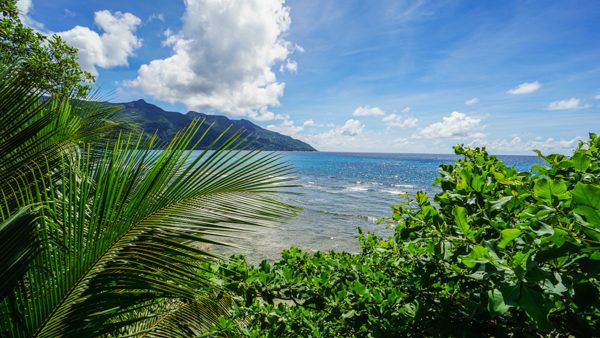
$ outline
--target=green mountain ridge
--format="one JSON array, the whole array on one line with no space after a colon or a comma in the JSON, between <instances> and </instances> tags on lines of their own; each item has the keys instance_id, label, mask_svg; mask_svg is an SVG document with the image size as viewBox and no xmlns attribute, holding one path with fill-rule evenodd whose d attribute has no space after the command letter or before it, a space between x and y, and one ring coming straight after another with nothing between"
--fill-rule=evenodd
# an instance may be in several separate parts
<instances>
[{"instance_id":1,"label":"green mountain ridge","mask_svg":"<svg viewBox=\"0 0 600 338\"><path fill-rule=\"evenodd\" d=\"M221 115L212 115L191 111L184 114L177 112L166 111L155 105L141 99L136 101L121 103L110 103L123 107L116 114L117 118L138 123L145 132L150 133L156 132L159 140L167 143L177 132L185 127L195 118L205 119L205 125L212 127L199 145L199 149L205 148L223 132L229 127L231 127L223 139L238 131L243 129L243 137L248 136L251 142L249 149L261 149L271 151L317 151L311 145L286 135L265 129L245 119L233 120Z\"/></svg>"}]
</instances>

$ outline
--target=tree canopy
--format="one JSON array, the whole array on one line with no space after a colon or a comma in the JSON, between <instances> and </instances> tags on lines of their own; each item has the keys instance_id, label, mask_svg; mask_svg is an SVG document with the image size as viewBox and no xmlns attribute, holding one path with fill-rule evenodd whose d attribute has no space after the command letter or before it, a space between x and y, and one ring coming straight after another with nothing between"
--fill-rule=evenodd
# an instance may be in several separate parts
<instances>
[{"instance_id":1,"label":"tree canopy","mask_svg":"<svg viewBox=\"0 0 600 338\"><path fill-rule=\"evenodd\" d=\"M77 49L70 46L56 34L48 35L28 27L21 21L15 0L0 0L0 71L10 70L19 72L38 87L48 94L63 96L68 95L81 98L86 96L90 92L91 84L95 79L92 74L82 69L78 62Z\"/></svg>"}]
</instances>

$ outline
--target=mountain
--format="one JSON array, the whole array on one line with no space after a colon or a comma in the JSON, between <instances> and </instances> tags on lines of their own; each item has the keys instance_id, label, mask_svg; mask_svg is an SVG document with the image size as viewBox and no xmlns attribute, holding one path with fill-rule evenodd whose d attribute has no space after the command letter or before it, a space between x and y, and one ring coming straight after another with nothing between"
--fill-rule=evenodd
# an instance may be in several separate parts
<instances>
[{"instance_id":1,"label":"mountain","mask_svg":"<svg viewBox=\"0 0 600 338\"><path fill-rule=\"evenodd\" d=\"M216 115L210 115L191 111L185 114L167 111L157 106L141 100L115 104L122 106L116 117L139 123L146 133L152 133L157 132L157 136L161 141L168 142L180 130L185 127L195 118L206 119L205 125L213 125L204 139L200 144L198 148L205 148L226 129L232 126L225 136L229 136L238 131L243 130L243 136L250 136L251 144L249 149L259 148L274 151L316 151L313 147L306 143L285 135L265 129L245 119L237 120L232 120L224 116Z\"/></svg>"}]
</instances>

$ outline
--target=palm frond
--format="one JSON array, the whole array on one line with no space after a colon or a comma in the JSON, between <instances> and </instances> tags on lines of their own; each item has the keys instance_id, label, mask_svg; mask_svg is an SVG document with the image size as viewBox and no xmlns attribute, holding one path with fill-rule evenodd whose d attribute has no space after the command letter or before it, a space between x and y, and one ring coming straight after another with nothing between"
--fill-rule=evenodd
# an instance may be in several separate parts
<instances>
[{"instance_id":1,"label":"palm frond","mask_svg":"<svg viewBox=\"0 0 600 338\"><path fill-rule=\"evenodd\" d=\"M37 217L36 212L30 208L23 208L17 213L0 224L0 243L2 243L2 255L0 255L0 300L4 299L21 279L29 267L31 262L39 250L39 241L35 234Z\"/></svg>"},{"instance_id":2,"label":"palm frond","mask_svg":"<svg viewBox=\"0 0 600 338\"><path fill-rule=\"evenodd\" d=\"M294 215L295 209L273 198L270 194L292 185L286 177L291 169L275 154L239 150L244 143L238 132L216 149L202 151L198 156L188 148L195 148L190 142L203 126L201 122L195 121L183 131L162 151L153 150L155 138L144 144L141 136L134 142L127 136L108 146L101 157L93 156L90 147L75 162L62 164L77 167L61 171L62 177L56 181L39 179L35 196L43 201L51 201L42 218L46 247L36 258L36 265L44 268L29 270L13 297L6 300L0 314L16 308L25 320L23 325L10 323L9 333L13 336L58 336L66 333L87 336L106 334L131 324L134 320L118 320L139 305L158 300L176 300L189 303L196 300L199 291L212 287L211 281L202 280L197 272L201 262L212 256L198 247L197 243L216 243L209 235L224 235L234 230L243 231L251 227L272 225L277 220Z\"/></svg>"},{"instance_id":3,"label":"palm frond","mask_svg":"<svg viewBox=\"0 0 600 338\"><path fill-rule=\"evenodd\" d=\"M124 122L117 122L112 119L116 111L116 107L85 101L70 101L66 99L44 97L42 90L36 90L32 83L21 76L10 73L0 74L0 197L31 187L39 175L53 174L54 170L45 170L57 168L65 157L78 157L80 147L85 144L96 144L100 141L112 140L117 129L128 125ZM16 211L16 204L11 199L4 199L0 207L0 221L9 217L11 213ZM36 170L40 165L45 167L43 171Z\"/></svg>"},{"instance_id":4,"label":"palm frond","mask_svg":"<svg viewBox=\"0 0 600 338\"><path fill-rule=\"evenodd\" d=\"M228 292L216 291L197 296L193 301L169 300L144 304L137 310L126 314L120 319L124 322L130 320L131 324L117 331L116 335L123 337L197 337L207 331L217 322L219 317L229 315L233 300Z\"/></svg>"}]
</instances>

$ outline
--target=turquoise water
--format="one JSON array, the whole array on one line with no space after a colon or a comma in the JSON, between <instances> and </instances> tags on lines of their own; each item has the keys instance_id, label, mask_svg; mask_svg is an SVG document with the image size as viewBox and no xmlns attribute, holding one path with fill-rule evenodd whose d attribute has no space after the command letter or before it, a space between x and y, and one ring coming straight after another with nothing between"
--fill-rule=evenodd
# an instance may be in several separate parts
<instances>
[{"instance_id":1,"label":"turquoise water","mask_svg":"<svg viewBox=\"0 0 600 338\"><path fill-rule=\"evenodd\" d=\"M295 190L299 195L285 197L290 203L301 206L303 210L298 217L275 228L263 229L259 232L248 234L247 238L235 242L243 248L227 249L226 253L241 253L247 255L255 262L264 259L276 259L284 248L295 246L311 251L335 249L333 250L357 251L356 236L358 227L381 234L389 232L384 225L375 224L376 219L387 216L390 211L390 205L404 201L398 194L405 193L412 195L418 191L423 191L433 194L439 189L431 185L438 175L439 164L452 163L457 157L453 155L409 154L340 153L322 152L288 152L283 156L295 169L295 175L302 187ZM529 169L533 164L542 162L535 156L498 156L508 165L515 166L521 170Z\"/></svg>"}]
</instances>

